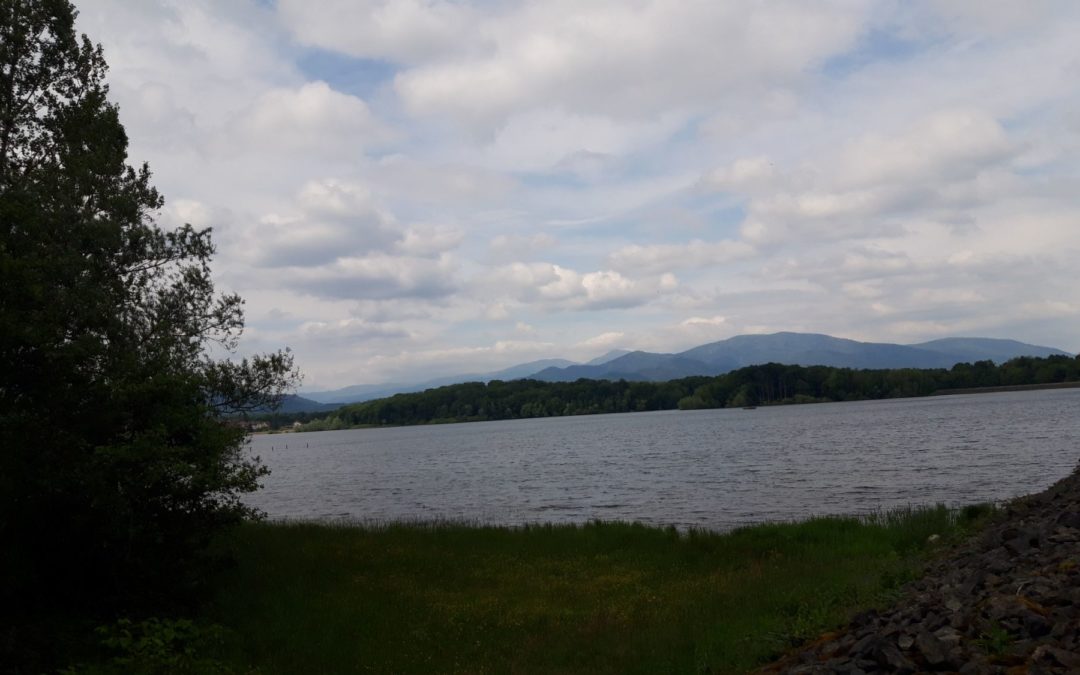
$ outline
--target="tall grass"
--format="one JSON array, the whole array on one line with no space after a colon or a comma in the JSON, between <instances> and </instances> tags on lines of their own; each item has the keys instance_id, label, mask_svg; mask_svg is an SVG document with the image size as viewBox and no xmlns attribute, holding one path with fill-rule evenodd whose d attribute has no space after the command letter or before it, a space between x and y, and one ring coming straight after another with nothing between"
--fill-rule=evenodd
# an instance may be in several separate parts
<instances>
[{"instance_id":1,"label":"tall grass","mask_svg":"<svg viewBox=\"0 0 1080 675\"><path fill-rule=\"evenodd\" d=\"M744 671L768 661L790 645L842 623L851 612L883 601L919 569L919 558L931 533L955 538L982 513L958 513L941 507L884 513L868 519L819 518L796 524L759 525L724 534L668 529L621 523L510 528L441 524L429 525L343 526L307 524L250 524L228 542L239 563L226 577L207 617L231 629L229 661L264 673L719 673Z\"/></svg>"}]
</instances>

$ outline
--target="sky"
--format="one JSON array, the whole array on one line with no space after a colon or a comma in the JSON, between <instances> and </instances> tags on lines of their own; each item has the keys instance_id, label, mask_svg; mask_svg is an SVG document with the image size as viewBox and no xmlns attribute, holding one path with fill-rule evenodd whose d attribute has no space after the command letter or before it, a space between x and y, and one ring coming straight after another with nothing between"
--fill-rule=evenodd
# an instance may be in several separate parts
<instances>
[{"instance_id":1,"label":"sky","mask_svg":"<svg viewBox=\"0 0 1080 675\"><path fill-rule=\"evenodd\" d=\"M246 298L246 326L239 355L291 348L309 391L363 383L416 381L554 357L587 360L614 348L671 352L745 333L805 330L861 340L911 343L949 336L1002 337L1080 352L1080 4L1071 0L771 0L721 2L701 0L78 0L78 29L105 47L111 93L130 138L130 162L148 162L166 202L157 222L168 228L185 222L214 229L216 285Z\"/></svg>"}]
</instances>

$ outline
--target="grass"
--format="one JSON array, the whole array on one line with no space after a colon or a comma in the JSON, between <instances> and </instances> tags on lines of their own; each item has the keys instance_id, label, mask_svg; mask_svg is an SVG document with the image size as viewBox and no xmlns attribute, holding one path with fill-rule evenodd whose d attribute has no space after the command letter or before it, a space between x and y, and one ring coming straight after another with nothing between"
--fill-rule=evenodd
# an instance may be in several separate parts
<instances>
[{"instance_id":1,"label":"grass","mask_svg":"<svg viewBox=\"0 0 1080 675\"><path fill-rule=\"evenodd\" d=\"M885 602L901 583L917 575L929 535L940 534L944 541L960 536L986 514L978 508L958 512L939 507L893 512L862 520L827 518L792 524L761 525L723 534L616 523L508 528L448 524L365 526L266 523L245 525L227 542L239 564L226 575L204 619L225 626L230 636L223 658L241 672L280 673L714 673L743 672L765 663L790 646L843 623L852 612Z\"/></svg>"}]
</instances>

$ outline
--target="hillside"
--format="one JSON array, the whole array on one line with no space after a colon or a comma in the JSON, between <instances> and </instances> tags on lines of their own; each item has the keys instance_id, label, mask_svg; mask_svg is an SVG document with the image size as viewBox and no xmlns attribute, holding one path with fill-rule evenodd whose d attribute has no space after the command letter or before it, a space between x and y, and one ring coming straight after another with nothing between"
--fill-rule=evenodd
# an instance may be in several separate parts
<instances>
[{"instance_id":1,"label":"hillside","mask_svg":"<svg viewBox=\"0 0 1080 675\"><path fill-rule=\"evenodd\" d=\"M538 360L487 373L449 376L419 382L352 386L330 391L304 393L304 397L320 403L352 403L381 398L398 393L416 392L452 384L529 378L550 382L571 382L581 378L657 382L693 376L714 376L748 366L770 363L864 369L931 368L949 368L958 363L989 360L999 364L1020 356L1044 357L1070 354L1059 349L1029 344L1013 340L971 337L946 338L912 345L864 342L821 334L781 332L772 334L742 335L702 345L677 353L658 353L615 349L582 365L562 358Z\"/></svg>"}]
</instances>

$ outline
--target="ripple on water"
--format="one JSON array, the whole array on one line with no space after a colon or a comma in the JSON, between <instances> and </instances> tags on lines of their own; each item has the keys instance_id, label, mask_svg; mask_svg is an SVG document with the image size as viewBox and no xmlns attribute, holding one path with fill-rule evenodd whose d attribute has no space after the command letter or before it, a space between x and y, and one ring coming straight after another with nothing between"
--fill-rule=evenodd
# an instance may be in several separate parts
<instances>
[{"instance_id":1,"label":"ripple on water","mask_svg":"<svg viewBox=\"0 0 1080 675\"><path fill-rule=\"evenodd\" d=\"M1040 490L1075 468L1078 457L1080 389L762 408L750 415L741 410L681 411L314 433L299 437L257 436L248 447L272 469L263 489L248 501L273 517L370 521L458 520L516 525L534 522L584 522L597 518L722 529L767 520L794 520L814 514L854 514L907 505L1001 500Z\"/></svg>"}]
</instances>

